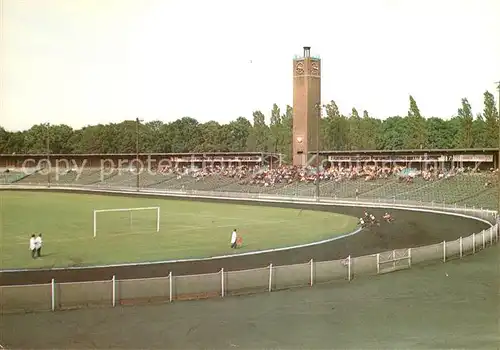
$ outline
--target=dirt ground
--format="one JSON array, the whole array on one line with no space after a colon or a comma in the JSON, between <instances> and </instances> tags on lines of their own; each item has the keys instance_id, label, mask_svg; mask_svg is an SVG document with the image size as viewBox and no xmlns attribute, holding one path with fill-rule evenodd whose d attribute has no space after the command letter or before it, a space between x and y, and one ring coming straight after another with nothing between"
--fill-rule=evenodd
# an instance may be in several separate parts
<instances>
[{"instance_id":1,"label":"dirt ground","mask_svg":"<svg viewBox=\"0 0 500 350\"><path fill-rule=\"evenodd\" d=\"M9 285L47 283L53 278L58 282L69 282L99 280L110 280L114 274L117 279L124 279L167 276L171 270L174 276L218 272L222 267L227 271L231 271L268 266L271 262L275 266L307 262L311 259L322 261L340 259L349 256L360 256L400 248L407 248L436 243L456 239L461 236L467 236L474 232L479 232L488 226L478 221L452 216L391 209L395 222L364 230L358 234L325 244L292 250L255 255L205 261L102 268L94 268L71 270L35 270L21 273L13 272L0 272L0 285ZM348 207L281 204L275 206L305 209L331 211L359 217L363 215L363 208ZM380 217L387 209L369 209L375 216ZM250 202L245 203L237 202L241 204L271 206L274 204Z\"/></svg>"}]
</instances>

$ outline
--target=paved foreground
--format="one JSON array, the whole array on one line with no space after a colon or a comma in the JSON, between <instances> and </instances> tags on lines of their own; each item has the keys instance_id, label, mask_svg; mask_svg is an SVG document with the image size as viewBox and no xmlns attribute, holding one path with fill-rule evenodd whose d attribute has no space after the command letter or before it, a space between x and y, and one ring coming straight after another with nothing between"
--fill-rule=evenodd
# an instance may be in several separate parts
<instances>
[{"instance_id":1,"label":"paved foreground","mask_svg":"<svg viewBox=\"0 0 500 350\"><path fill-rule=\"evenodd\" d=\"M230 297L223 300L209 300L109 309L89 309L61 312L3 316L0 320L0 343L9 348L70 348L74 349L105 348L195 349L208 348L224 349L293 348L323 349L328 348L376 349L387 348L440 348L497 349L500 339L499 331L500 297L499 261L500 245L462 259L374 277L361 278L350 283L327 284L308 288L242 297ZM28 329L31 336L25 336Z\"/></svg>"}]
</instances>

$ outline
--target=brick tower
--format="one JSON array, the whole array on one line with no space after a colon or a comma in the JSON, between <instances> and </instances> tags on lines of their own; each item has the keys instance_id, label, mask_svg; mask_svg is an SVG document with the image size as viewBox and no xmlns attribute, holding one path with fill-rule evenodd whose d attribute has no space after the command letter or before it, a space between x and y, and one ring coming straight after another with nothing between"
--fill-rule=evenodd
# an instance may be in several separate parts
<instances>
[{"instance_id":1,"label":"brick tower","mask_svg":"<svg viewBox=\"0 0 500 350\"><path fill-rule=\"evenodd\" d=\"M292 142L293 154L293 165L302 166L306 165L310 157L309 152L315 152L319 144L318 140L321 98L321 65L320 58L310 57L310 47L303 47L303 57L294 58L293 65L293 138Z\"/></svg>"}]
</instances>

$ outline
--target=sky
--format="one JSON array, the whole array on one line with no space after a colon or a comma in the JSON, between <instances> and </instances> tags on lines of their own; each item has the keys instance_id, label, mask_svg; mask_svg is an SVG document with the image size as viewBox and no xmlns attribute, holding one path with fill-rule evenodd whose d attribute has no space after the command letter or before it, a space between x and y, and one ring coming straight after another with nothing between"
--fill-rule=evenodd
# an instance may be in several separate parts
<instances>
[{"instance_id":1,"label":"sky","mask_svg":"<svg viewBox=\"0 0 500 350\"><path fill-rule=\"evenodd\" d=\"M336 101L342 113L348 115L353 107L379 118L407 114L410 93L414 97L423 115L447 118L455 115L463 97L467 97L475 113L482 112L484 91L495 92L495 81L500 80L500 0L328 0L322 1L230 0L1 0L0 74L0 125L9 130L23 130L40 123L65 124L78 128L91 124L117 122L138 117L145 121L160 120L167 122L186 116L205 122L211 120L226 123L240 116L251 118L253 111L260 110L269 117L273 102L282 108L292 104L292 61L295 55L302 55L302 46L312 46L311 53L322 59L322 102Z\"/></svg>"}]
</instances>

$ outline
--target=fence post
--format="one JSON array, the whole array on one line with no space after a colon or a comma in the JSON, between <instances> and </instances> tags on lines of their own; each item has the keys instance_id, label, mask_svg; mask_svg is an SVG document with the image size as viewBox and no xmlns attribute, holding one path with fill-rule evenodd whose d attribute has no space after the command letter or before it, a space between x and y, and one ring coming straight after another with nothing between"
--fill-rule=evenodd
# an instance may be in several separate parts
<instances>
[{"instance_id":1,"label":"fence post","mask_svg":"<svg viewBox=\"0 0 500 350\"><path fill-rule=\"evenodd\" d=\"M115 307L116 305L116 279L114 274L112 277L112 306Z\"/></svg>"},{"instance_id":2,"label":"fence post","mask_svg":"<svg viewBox=\"0 0 500 350\"><path fill-rule=\"evenodd\" d=\"M351 256L349 255L347 259L347 263L348 277L348 281L351 281Z\"/></svg>"},{"instance_id":3,"label":"fence post","mask_svg":"<svg viewBox=\"0 0 500 350\"><path fill-rule=\"evenodd\" d=\"M173 300L173 278L171 270L169 273L169 302L172 302Z\"/></svg>"},{"instance_id":4,"label":"fence post","mask_svg":"<svg viewBox=\"0 0 500 350\"><path fill-rule=\"evenodd\" d=\"M494 228L490 227L490 245L493 245L493 229Z\"/></svg>"},{"instance_id":5,"label":"fence post","mask_svg":"<svg viewBox=\"0 0 500 350\"><path fill-rule=\"evenodd\" d=\"M51 282L51 305L52 311L55 311L56 307L56 303L55 290L55 279L52 279Z\"/></svg>"},{"instance_id":6,"label":"fence post","mask_svg":"<svg viewBox=\"0 0 500 350\"><path fill-rule=\"evenodd\" d=\"M408 263L410 269L412 265L412 248L409 248L408 251Z\"/></svg>"},{"instance_id":7,"label":"fence post","mask_svg":"<svg viewBox=\"0 0 500 350\"><path fill-rule=\"evenodd\" d=\"M460 258L464 257L463 256L463 239L461 236L459 239L459 248Z\"/></svg>"},{"instance_id":8,"label":"fence post","mask_svg":"<svg viewBox=\"0 0 500 350\"><path fill-rule=\"evenodd\" d=\"M268 289L270 293L272 290L272 262L269 266L269 284Z\"/></svg>"},{"instance_id":9,"label":"fence post","mask_svg":"<svg viewBox=\"0 0 500 350\"><path fill-rule=\"evenodd\" d=\"M482 234L482 248L485 249L485 243L486 245L485 238L485 232L483 229Z\"/></svg>"},{"instance_id":10,"label":"fence post","mask_svg":"<svg viewBox=\"0 0 500 350\"><path fill-rule=\"evenodd\" d=\"M446 262L446 241L443 241L443 262Z\"/></svg>"},{"instance_id":11,"label":"fence post","mask_svg":"<svg viewBox=\"0 0 500 350\"><path fill-rule=\"evenodd\" d=\"M225 295L224 278L224 268L221 268L221 297L223 298Z\"/></svg>"},{"instance_id":12,"label":"fence post","mask_svg":"<svg viewBox=\"0 0 500 350\"><path fill-rule=\"evenodd\" d=\"M376 258L377 270L377 274L381 273L380 272L380 255L381 254L377 253Z\"/></svg>"},{"instance_id":13,"label":"fence post","mask_svg":"<svg viewBox=\"0 0 500 350\"><path fill-rule=\"evenodd\" d=\"M473 254L475 254L476 250L476 238L475 240L476 236L474 232L472 235L473 245Z\"/></svg>"},{"instance_id":14,"label":"fence post","mask_svg":"<svg viewBox=\"0 0 500 350\"><path fill-rule=\"evenodd\" d=\"M314 264L313 259L311 259L310 264L310 286L313 286L314 280Z\"/></svg>"}]
</instances>

